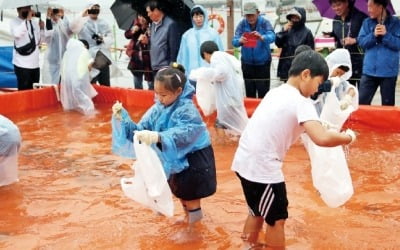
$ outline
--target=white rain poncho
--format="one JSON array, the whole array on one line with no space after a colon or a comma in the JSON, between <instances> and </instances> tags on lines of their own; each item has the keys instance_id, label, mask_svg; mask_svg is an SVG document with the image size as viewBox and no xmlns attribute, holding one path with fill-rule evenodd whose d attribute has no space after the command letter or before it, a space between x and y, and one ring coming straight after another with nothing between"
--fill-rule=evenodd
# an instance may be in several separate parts
<instances>
[{"instance_id":1,"label":"white rain poncho","mask_svg":"<svg viewBox=\"0 0 400 250\"><path fill-rule=\"evenodd\" d=\"M95 58L96 54L99 50L111 60L112 60L110 49L112 45L114 40L113 38L112 31L108 23L104 19L98 18L96 21L87 17L82 21L84 22L83 27L80 31L78 35L79 39L82 39L87 41L89 45L89 51L92 58ZM97 44L95 39L93 39L93 34L96 34L103 37L103 43Z\"/></svg>"},{"instance_id":2,"label":"white rain poncho","mask_svg":"<svg viewBox=\"0 0 400 250\"><path fill-rule=\"evenodd\" d=\"M64 53L66 48L67 43L73 32L69 28L69 24L68 20L65 16L64 19L59 19L58 22L51 21L52 23L52 29L50 30L45 29L45 41L47 44L47 49L45 53L42 71L42 82L48 84L58 84L60 79L60 71L62 59Z\"/></svg>"},{"instance_id":3,"label":"white rain poncho","mask_svg":"<svg viewBox=\"0 0 400 250\"><path fill-rule=\"evenodd\" d=\"M211 145L210 136L206 126L193 102L194 87L190 83L186 83L183 91L176 101L168 107L164 106L157 99L155 104L146 112L138 123L133 122L123 107L121 113L122 117L121 121L116 122L114 115L112 118L112 127L113 153L117 154L123 152L122 156L133 158L136 154L132 151L131 155L126 155L127 151L125 149L131 148L131 143L125 143L124 140L133 141L134 131L146 130L157 131L161 139L161 143L160 148L153 144L152 147L157 153L162 163L167 178L172 174L181 172L189 166L187 158L187 154L207 147Z\"/></svg>"},{"instance_id":4,"label":"white rain poncho","mask_svg":"<svg viewBox=\"0 0 400 250\"><path fill-rule=\"evenodd\" d=\"M21 143L21 137L20 132L17 126L10 120L4 116L0 115L0 186L8 185L14 182L18 181L18 154Z\"/></svg>"},{"instance_id":5,"label":"white rain poncho","mask_svg":"<svg viewBox=\"0 0 400 250\"><path fill-rule=\"evenodd\" d=\"M240 61L233 56L225 52L215 51L212 55L210 61L210 67L203 67L193 71L190 78L196 80L191 76L196 76L202 79L207 79L214 84L215 92L217 115L218 123L227 128L226 132L235 135L240 135L244 129L248 121L247 113L244 104L244 96L245 96L243 75L242 73Z\"/></svg>"},{"instance_id":6,"label":"white rain poncho","mask_svg":"<svg viewBox=\"0 0 400 250\"><path fill-rule=\"evenodd\" d=\"M202 27L197 27L192 18L192 23L193 27L185 32L182 36L179 50L177 58L177 62L183 65L185 69L186 74L189 75L192 70L201 67L206 67L207 63L203 60L200 54L200 47L203 42L208 41L214 41L217 45L220 51L224 50L223 44L220 36L216 30L210 27L209 27L207 10L199 5L195 5L192 9L199 7L203 11L204 15L204 21Z\"/></svg>"},{"instance_id":7,"label":"white rain poncho","mask_svg":"<svg viewBox=\"0 0 400 250\"><path fill-rule=\"evenodd\" d=\"M340 77L342 81L334 90L336 94L337 99L340 100L344 97L351 87L355 92L355 96L351 99L353 100L352 105L354 109L352 111L358 109L358 92L357 88L349 83L348 80L352 75L352 66L351 62L350 55L347 49L336 49L330 54L326 57L326 59L329 69L329 75L331 75L334 70L340 66L347 66L350 70ZM318 114L321 114L324 104L325 104L328 93L324 93L320 94L315 102L315 104Z\"/></svg>"},{"instance_id":8,"label":"white rain poncho","mask_svg":"<svg viewBox=\"0 0 400 250\"><path fill-rule=\"evenodd\" d=\"M63 58L62 69L62 75L60 93L61 102L64 110L76 110L84 114L92 114L95 110L92 98L98 94L90 82L88 65L91 63L92 59L88 51L80 40L70 39L67 44L67 48Z\"/></svg>"}]
</instances>

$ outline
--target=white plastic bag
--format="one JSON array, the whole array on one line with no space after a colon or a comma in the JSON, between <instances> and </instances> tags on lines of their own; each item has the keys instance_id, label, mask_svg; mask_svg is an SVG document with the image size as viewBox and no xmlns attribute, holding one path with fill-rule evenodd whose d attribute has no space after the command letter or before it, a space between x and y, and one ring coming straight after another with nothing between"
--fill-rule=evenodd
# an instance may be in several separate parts
<instances>
[{"instance_id":1,"label":"white plastic bag","mask_svg":"<svg viewBox=\"0 0 400 250\"><path fill-rule=\"evenodd\" d=\"M351 104L347 109L343 110L340 108L340 104L335 93L334 89L333 89L327 94L324 105L321 112L320 119L323 121L329 122L331 124L340 129L343 125L349 116L355 109Z\"/></svg>"},{"instance_id":2,"label":"white plastic bag","mask_svg":"<svg viewBox=\"0 0 400 250\"><path fill-rule=\"evenodd\" d=\"M205 116L208 116L215 112L216 108L216 100L215 87L213 83L211 78L207 76L208 74L206 68L197 68L199 69L192 70L190 74L189 79L196 81L196 99L199 106Z\"/></svg>"},{"instance_id":3,"label":"white plastic bag","mask_svg":"<svg viewBox=\"0 0 400 250\"><path fill-rule=\"evenodd\" d=\"M314 187L318 190L324 202L330 207L338 207L344 204L348 200L350 199L354 192L351 178L344 152L342 146L332 147L318 147L305 133L301 137L308 153L310 158L312 170L312 178ZM321 121L325 121L334 126L336 130L340 130L346 120L354 110L353 106L341 111L339 102L333 89L327 96L321 114Z\"/></svg>"},{"instance_id":4,"label":"white plastic bag","mask_svg":"<svg viewBox=\"0 0 400 250\"><path fill-rule=\"evenodd\" d=\"M346 160L345 155L341 146L333 147L322 147L318 146L312 142L308 135L304 134L302 136L303 142L308 152L311 161L313 186L318 190L323 201L330 207L334 208L343 205L346 201L350 199L354 192L353 188L352 181Z\"/></svg>"},{"instance_id":5,"label":"white plastic bag","mask_svg":"<svg viewBox=\"0 0 400 250\"><path fill-rule=\"evenodd\" d=\"M121 178L121 186L123 191L126 196L148 207L169 217L173 216L174 205L172 198L172 193L169 186L161 163L155 151L148 145L139 143L135 135L134 142L134 147L137 159L137 160L134 164L135 176L131 178Z\"/></svg>"}]
</instances>

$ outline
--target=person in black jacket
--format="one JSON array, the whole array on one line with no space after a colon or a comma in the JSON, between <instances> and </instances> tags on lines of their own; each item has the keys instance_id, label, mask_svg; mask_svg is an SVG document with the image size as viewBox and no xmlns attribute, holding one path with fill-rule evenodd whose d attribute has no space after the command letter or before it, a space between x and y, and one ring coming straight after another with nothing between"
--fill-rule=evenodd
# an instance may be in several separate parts
<instances>
[{"instance_id":1,"label":"person in black jacket","mask_svg":"<svg viewBox=\"0 0 400 250\"><path fill-rule=\"evenodd\" d=\"M307 45L314 49L315 47L314 38L311 31L305 26L306 18L306 12L304 8L299 7L295 7L289 11L286 17L288 21L284 26L281 32L277 32L275 43L277 47L282 48L279 61L277 74L281 81L286 81L288 77L288 72L294 57L295 51L298 46L303 45Z\"/></svg>"},{"instance_id":2,"label":"person in black jacket","mask_svg":"<svg viewBox=\"0 0 400 250\"><path fill-rule=\"evenodd\" d=\"M329 2L336 15L335 15L332 26L333 26L333 32L329 35L335 38L337 48L344 48L349 50L351 56L352 70L353 73L349 82L355 86L361 77L362 73L363 61L363 51L358 44L357 38L363 22L367 15L357 9L354 5L354 0L329 0Z\"/></svg>"}]
</instances>

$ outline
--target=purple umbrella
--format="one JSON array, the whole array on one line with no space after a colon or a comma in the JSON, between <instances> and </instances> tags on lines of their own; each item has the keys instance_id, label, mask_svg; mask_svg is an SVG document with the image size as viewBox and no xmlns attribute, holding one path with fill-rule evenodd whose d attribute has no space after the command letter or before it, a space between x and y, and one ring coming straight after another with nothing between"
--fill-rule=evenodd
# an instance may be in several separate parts
<instances>
[{"instance_id":1,"label":"purple umbrella","mask_svg":"<svg viewBox=\"0 0 400 250\"><path fill-rule=\"evenodd\" d=\"M335 17L335 14L333 10L330 5L328 0L313 0L313 4L316 6L322 17L331 18L331 19ZM352 0L355 1L355 7L366 14L369 15L368 13L367 0ZM386 9L393 15L395 12L393 7L390 1ZM351 0L349 0L350 3Z\"/></svg>"}]
</instances>

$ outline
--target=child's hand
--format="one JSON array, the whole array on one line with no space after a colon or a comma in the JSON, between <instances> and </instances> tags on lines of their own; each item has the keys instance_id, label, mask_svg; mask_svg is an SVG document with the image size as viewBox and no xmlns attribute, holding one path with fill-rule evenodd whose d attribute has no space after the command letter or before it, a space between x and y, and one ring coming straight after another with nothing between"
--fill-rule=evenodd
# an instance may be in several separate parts
<instances>
[{"instance_id":1,"label":"child's hand","mask_svg":"<svg viewBox=\"0 0 400 250\"><path fill-rule=\"evenodd\" d=\"M117 120L121 120L122 119L121 115L121 111L123 107L121 102L117 101L116 102L112 107L113 115Z\"/></svg>"},{"instance_id":2,"label":"child's hand","mask_svg":"<svg viewBox=\"0 0 400 250\"><path fill-rule=\"evenodd\" d=\"M340 77L336 76L337 77L331 77L330 79L332 86L333 89L335 89L339 86L342 81Z\"/></svg>"},{"instance_id":3,"label":"child's hand","mask_svg":"<svg viewBox=\"0 0 400 250\"><path fill-rule=\"evenodd\" d=\"M352 138L351 139L351 140L349 144L355 143L354 142L356 139L356 135L354 131L350 129L347 129L344 133Z\"/></svg>"},{"instance_id":4,"label":"child's hand","mask_svg":"<svg viewBox=\"0 0 400 250\"><path fill-rule=\"evenodd\" d=\"M347 94L340 100L339 104L340 102L340 106L341 110L344 110L348 108L352 103L352 96L351 96L348 94Z\"/></svg>"},{"instance_id":5,"label":"child's hand","mask_svg":"<svg viewBox=\"0 0 400 250\"><path fill-rule=\"evenodd\" d=\"M135 136L136 134L137 138L139 141L148 145L159 142L159 136L158 132L146 130L141 130L143 131L135 131Z\"/></svg>"}]
</instances>

